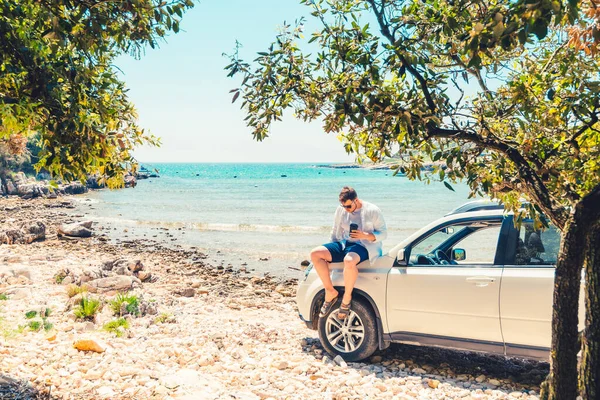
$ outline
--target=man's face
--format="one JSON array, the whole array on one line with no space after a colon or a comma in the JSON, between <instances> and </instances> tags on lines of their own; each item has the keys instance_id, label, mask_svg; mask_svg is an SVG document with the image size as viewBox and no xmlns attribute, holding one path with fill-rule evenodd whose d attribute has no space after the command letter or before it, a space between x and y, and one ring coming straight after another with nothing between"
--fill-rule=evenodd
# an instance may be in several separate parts
<instances>
[{"instance_id":1,"label":"man's face","mask_svg":"<svg viewBox=\"0 0 600 400\"><path fill-rule=\"evenodd\" d=\"M356 201L357 199L353 200L346 200L345 202L341 202L342 208L343 206L345 210L350 213L356 210Z\"/></svg>"}]
</instances>

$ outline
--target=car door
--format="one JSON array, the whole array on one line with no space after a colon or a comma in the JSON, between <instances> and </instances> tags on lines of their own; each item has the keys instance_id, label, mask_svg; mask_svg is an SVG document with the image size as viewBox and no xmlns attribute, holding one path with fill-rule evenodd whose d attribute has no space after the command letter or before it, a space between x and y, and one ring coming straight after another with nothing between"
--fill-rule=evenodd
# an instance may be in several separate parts
<instances>
[{"instance_id":1,"label":"car door","mask_svg":"<svg viewBox=\"0 0 600 400\"><path fill-rule=\"evenodd\" d=\"M388 327L392 339L399 340L500 352L504 351L500 325L499 306L500 283L502 272L503 252L498 252L498 248L504 248L506 224L501 214L485 220L468 218L449 222L425 233L406 248L408 265L393 267L388 277L387 302ZM433 258L427 255L433 251L442 251L448 259L453 249L466 249L466 259L461 261Z\"/></svg>"},{"instance_id":2,"label":"car door","mask_svg":"<svg viewBox=\"0 0 600 400\"><path fill-rule=\"evenodd\" d=\"M500 312L503 336L506 344L507 355L524 356L537 356L546 358L551 344L551 334L552 308L554 284L555 266L560 246L560 232L552 225L546 230L536 229L532 220L525 220L517 231L513 226L509 236L508 259L503 272L500 302Z\"/></svg>"}]
</instances>

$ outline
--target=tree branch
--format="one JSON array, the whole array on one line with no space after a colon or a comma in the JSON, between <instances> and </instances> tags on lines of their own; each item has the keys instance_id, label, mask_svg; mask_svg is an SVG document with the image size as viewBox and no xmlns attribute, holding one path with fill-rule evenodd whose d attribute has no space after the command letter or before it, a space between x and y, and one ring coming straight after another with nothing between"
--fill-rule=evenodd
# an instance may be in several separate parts
<instances>
[{"instance_id":1,"label":"tree branch","mask_svg":"<svg viewBox=\"0 0 600 400\"><path fill-rule=\"evenodd\" d=\"M479 145L486 148L495 150L507 156L515 165L519 174L523 180L530 183L528 186L528 194L532 196L536 202L548 216L557 227L562 230L566 223L569 215L568 211L554 199L553 199L541 178L531 167L527 161L519 151L494 137L483 137L475 133L468 132L463 130L445 129L437 127L432 124L428 124L427 129L428 135L432 137L444 138L461 139Z\"/></svg>"},{"instance_id":2,"label":"tree branch","mask_svg":"<svg viewBox=\"0 0 600 400\"><path fill-rule=\"evenodd\" d=\"M381 5L381 9L378 9L374 0L367 0L373 9L379 24L381 33L387 38L390 43L395 49L395 53L398 57L403 67L418 81L426 101L429 109L434 113L438 111L426 81L426 80L419 71L408 62L405 57L396 47L396 40L394 35L390 31L389 26L386 22L384 16L384 4Z\"/></svg>"}]
</instances>

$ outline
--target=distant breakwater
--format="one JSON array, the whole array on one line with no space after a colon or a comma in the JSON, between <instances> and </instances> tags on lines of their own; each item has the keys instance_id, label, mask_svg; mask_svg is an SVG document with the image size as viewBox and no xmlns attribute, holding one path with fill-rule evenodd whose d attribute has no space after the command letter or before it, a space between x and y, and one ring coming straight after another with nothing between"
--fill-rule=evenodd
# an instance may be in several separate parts
<instances>
[{"instance_id":1,"label":"distant breakwater","mask_svg":"<svg viewBox=\"0 0 600 400\"><path fill-rule=\"evenodd\" d=\"M395 169L391 167L398 165L398 163L374 164L366 164L348 163L343 164L323 164L315 165L315 167L320 168L345 169L354 169L359 168L373 170L390 170ZM446 168L445 163L437 162L430 162L428 163L424 163L420 170L427 171L433 171L435 167L440 166L444 169Z\"/></svg>"}]
</instances>

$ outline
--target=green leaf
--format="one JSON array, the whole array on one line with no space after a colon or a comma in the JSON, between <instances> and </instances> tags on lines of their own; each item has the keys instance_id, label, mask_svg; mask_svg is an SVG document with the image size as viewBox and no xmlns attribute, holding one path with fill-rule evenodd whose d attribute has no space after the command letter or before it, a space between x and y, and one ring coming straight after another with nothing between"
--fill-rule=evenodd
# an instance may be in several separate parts
<instances>
[{"instance_id":1,"label":"green leaf","mask_svg":"<svg viewBox=\"0 0 600 400\"><path fill-rule=\"evenodd\" d=\"M454 192L455 191L453 187L446 181L443 182L446 187L447 188L452 191Z\"/></svg>"},{"instance_id":2,"label":"green leaf","mask_svg":"<svg viewBox=\"0 0 600 400\"><path fill-rule=\"evenodd\" d=\"M539 19L533 24L533 28L532 30L539 40L540 40L546 37L548 32L548 27L546 21L542 20L543 19Z\"/></svg>"}]
</instances>

